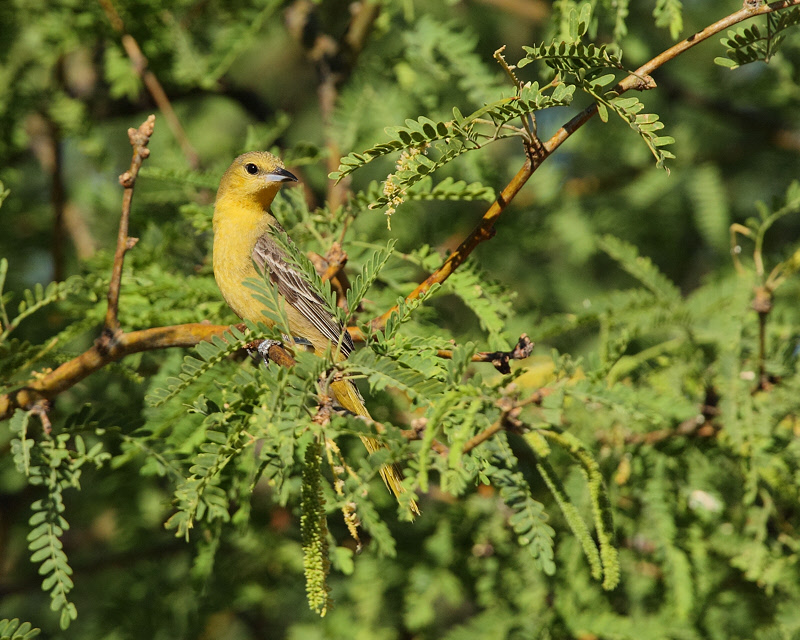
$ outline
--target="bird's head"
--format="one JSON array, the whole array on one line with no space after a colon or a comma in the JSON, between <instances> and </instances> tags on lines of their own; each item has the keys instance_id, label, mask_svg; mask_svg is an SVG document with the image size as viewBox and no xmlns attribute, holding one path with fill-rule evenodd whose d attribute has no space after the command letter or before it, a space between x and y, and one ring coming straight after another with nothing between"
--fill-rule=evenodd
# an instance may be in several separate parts
<instances>
[{"instance_id":1,"label":"bird's head","mask_svg":"<svg viewBox=\"0 0 800 640\"><path fill-rule=\"evenodd\" d=\"M243 154L236 158L224 175L220 183L217 200L224 196L231 197L250 203L258 203L263 209L267 211L282 183L292 181L296 182L297 178L290 172L285 169L281 160L268 152L255 151Z\"/></svg>"}]
</instances>

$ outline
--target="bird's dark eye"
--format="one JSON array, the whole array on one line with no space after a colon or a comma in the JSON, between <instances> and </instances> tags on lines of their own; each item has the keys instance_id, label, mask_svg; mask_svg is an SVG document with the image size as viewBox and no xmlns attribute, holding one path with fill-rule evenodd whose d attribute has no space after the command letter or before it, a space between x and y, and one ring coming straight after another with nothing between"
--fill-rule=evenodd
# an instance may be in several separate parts
<instances>
[{"instance_id":1,"label":"bird's dark eye","mask_svg":"<svg viewBox=\"0 0 800 640\"><path fill-rule=\"evenodd\" d=\"M252 163L247 163L245 166L245 170L251 175L256 175L258 172L258 167L256 164Z\"/></svg>"}]
</instances>

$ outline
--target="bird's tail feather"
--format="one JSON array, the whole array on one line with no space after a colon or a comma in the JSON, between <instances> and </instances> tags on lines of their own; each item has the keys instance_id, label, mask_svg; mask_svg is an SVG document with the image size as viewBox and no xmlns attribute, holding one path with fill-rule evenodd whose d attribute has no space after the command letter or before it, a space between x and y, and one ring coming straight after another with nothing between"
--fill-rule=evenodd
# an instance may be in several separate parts
<instances>
[{"instance_id":1,"label":"bird's tail feather","mask_svg":"<svg viewBox=\"0 0 800 640\"><path fill-rule=\"evenodd\" d=\"M341 406L354 414L370 418L369 414L357 389L349 380L334 381L330 385L334 395ZM398 464L386 464L379 469L380 474L386 485L395 496L399 498L400 494L405 493L405 489L402 484L403 474ZM366 436L361 436L361 439L369 453L374 453L385 447L379 440ZM415 501L411 499L410 508L415 515L419 515L420 511Z\"/></svg>"}]
</instances>

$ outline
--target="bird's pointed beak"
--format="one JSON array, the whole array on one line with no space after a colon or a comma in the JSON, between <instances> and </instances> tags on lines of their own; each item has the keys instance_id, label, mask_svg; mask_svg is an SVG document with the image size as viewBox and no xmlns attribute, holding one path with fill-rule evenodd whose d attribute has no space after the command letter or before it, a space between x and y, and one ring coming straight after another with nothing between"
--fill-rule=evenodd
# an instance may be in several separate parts
<instances>
[{"instance_id":1,"label":"bird's pointed beak","mask_svg":"<svg viewBox=\"0 0 800 640\"><path fill-rule=\"evenodd\" d=\"M290 172L282 167L279 167L274 170L265 176L266 181L271 182L287 182L292 181L297 182L298 178Z\"/></svg>"}]
</instances>

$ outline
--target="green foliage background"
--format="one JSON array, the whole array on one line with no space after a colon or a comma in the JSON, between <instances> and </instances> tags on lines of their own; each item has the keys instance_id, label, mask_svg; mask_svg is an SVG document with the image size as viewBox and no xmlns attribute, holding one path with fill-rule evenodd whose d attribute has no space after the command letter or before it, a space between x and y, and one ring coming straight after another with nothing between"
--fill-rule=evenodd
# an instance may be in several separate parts
<instances>
[{"instance_id":1,"label":"green foliage background","mask_svg":"<svg viewBox=\"0 0 800 640\"><path fill-rule=\"evenodd\" d=\"M299 247L324 254L344 228L356 324L379 316L442 263L526 159L519 134L495 126L535 109L538 134L545 140L594 98L603 102L606 118L589 121L546 161L496 223L496 234L421 304L406 305L344 368L356 376L390 449L367 458L355 436L372 428L352 417L312 422L318 377L331 362L301 354L295 369L256 367L236 351L252 337L236 333L194 350L151 351L127 357L58 395L47 434L38 415L20 411L0 426L0 619L20 618L54 638L793 638L800 634L798 293L800 188L797 184L800 52L798 8L750 21L679 56L654 74L657 89L619 99L606 94L614 81L688 35L727 15L731 3L617 2L382 2L359 55L316 64L313 35L343 42L351 14L350 2L141 2L115 7L169 96L200 163L193 169L160 113L134 199L130 233L141 240L126 258L119 315L124 331L191 322L235 323L215 286L210 264L212 195L232 157L251 148L279 151L303 187L284 190L273 209ZM120 207L118 176L130 163L125 128L139 125L154 106L101 3L15 0L0 4L0 247L3 314L0 341L0 393L88 349L102 326ZM412 523L379 483L377 468L389 459L401 460L424 513ZM504 377L487 364L469 364L473 352L511 348L523 332L538 343L533 355ZM322 106L318 87L330 72L341 75L332 110ZM519 93L491 54L502 45L525 87ZM53 215L53 183L63 184L67 223L57 228ZM31 626L0 620L0 637L31 637ZM361 523L361 554L343 516L354 506ZM499 421L507 428L471 450L466 443ZM331 211L333 169L350 196ZM431 146L397 163L400 151L424 142ZM771 304L753 310L755 287ZM567 84L547 89L555 69ZM452 360L435 357L454 340ZM418 441L401 431L424 427ZM740 251L730 254L733 224Z\"/></svg>"}]
</instances>

